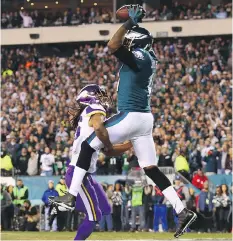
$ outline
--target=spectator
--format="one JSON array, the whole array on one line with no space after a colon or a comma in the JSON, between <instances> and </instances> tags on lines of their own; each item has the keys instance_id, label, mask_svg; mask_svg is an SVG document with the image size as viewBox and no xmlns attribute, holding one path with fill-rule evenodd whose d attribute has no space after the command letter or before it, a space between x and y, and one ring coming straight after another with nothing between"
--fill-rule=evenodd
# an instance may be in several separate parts
<instances>
[{"instance_id":1,"label":"spectator","mask_svg":"<svg viewBox=\"0 0 233 241\"><path fill-rule=\"evenodd\" d=\"M2 146L1 155L1 176L10 176L12 175L12 171L13 167L11 158L7 153L5 147Z\"/></svg>"},{"instance_id":2,"label":"spectator","mask_svg":"<svg viewBox=\"0 0 233 241\"><path fill-rule=\"evenodd\" d=\"M13 198L13 194L14 186L13 185L9 185L7 188L7 192L10 194L11 198L12 200Z\"/></svg>"},{"instance_id":3,"label":"spectator","mask_svg":"<svg viewBox=\"0 0 233 241\"><path fill-rule=\"evenodd\" d=\"M112 214L108 214L110 215L102 215L101 219L99 223L100 227L100 231L102 232L105 231L105 224L107 227L107 231L110 231L110 233L113 229L113 225ZM111 200L113 193L113 187L114 186L110 185L106 188L104 185L103 187L106 192L107 198L108 196L108 201L112 208L112 198Z\"/></svg>"},{"instance_id":4,"label":"spectator","mask_svg":"<svg viewBox=\"0 0 233 241\"><path fill-rule=\"evenodd\" d=\"M220 19L224 19L227 18L227 12L223 9L225 8L220 8L219 12L215 14L216 18Z\"/></svg>"},{"instance_id":5,"label":"spectator","mask_svg":"<svg viewBox=\"0 0 233 241\"><path fill-rule=\"evenodd\" d=\"M161 152L162 152L160 156L159 155L158 166L163 167L173 166L172 163L170 154L168 153L168 149L165 147L163 147Z\"/></svg>"},{"instance_id":6,"label":"spectator","mask_svg":"<svg viewBox=\"0 0 233 241\"><path fill-rule=\"evenodd\" d=\"M53 197L59 196L57 191L54 188L54 182L51 180L49 180L48 184L48 188L44 193L42 197L42 201L44 202L45 206L45 211L44 209L45 217L45 231L50 231L49 220L51 208L50 207L48 199L49 196L55 196ZM52 231L57 231L57 219L56 217L53 221L52 226Z\"/></svg>"},{"instance_id":7,"label":"spectator","mask_svg":"<svg viewBox=\"0 0 233 241\"><path fill-rule=\"evenodd\" d=\"M136 231L136 216L139 215L140 222L139 220L140 226L139 228L142 232L145 228L145 212L143 202L143 191L144 191L142 186L138 185L139 186L134 185L132 188L132 223L131 230L132 232Z\"/></svg>"},{"instance_id":8,"label":"spectator","mask_svg":"<svg viewBox=\"0 0 233 241\"><path fill-rule=\"evenodd\" d=\"M17 162L16 161L16 155L19 149L19 144L16 143L16 138L14 133L11 133L11 134L7 136L8 142L7 140L6 147L7 153L9 153L12 158L13 163Z\"/></svg>"},{"instance_id":9,"label":"spectator","mask_svg":"<svg viewBox=\"0 0 233 241\"><path fill-rule=\"evenodd\" d=\"M187 203L190 198L189 190L187 186L183 185L183 182L182 184L181 179L179 175L176 175L175 177L174 184L174 188L176 191L180 199L181 199L184 206L185 207L187 207Z\"/></svg>"},{"instance_id":10,"label":"spectator","mask_svg":"<svg viewBox=\"0 0 233 241\"><path fill-rule=\"evenodd\" d=\"M206 177L201 169L198 169L196 174L193 176L192 183L195 187L201 190L203 189L203 185L207 180L208 182L208 178Z\"/></svg>"},{"instance_id":11,"label":"spectator","mask_svg":"<svg viewBox=\"0 0 233 241\"><path fill-rule=\"evenodd\" d=\"M58 212L57 221L57 223L58 231L62 231L65 227L67 224L67 216L68 212L66 211L64 212ZM68 190L68 189L65 183L65 176L61 176L59 183L57 184L55 189L58 193L59 196L64 196Z\"/></svg>"},{"instance_id":12,"label":"spectator","mask_svg":"<svg viewBox=\"0 0 233 241\"><path fill-rule=\"evenodd\" d=\"M122 170L122 175L127 175L129 170L129 160L128 162L129 155L129 151L125 152L122 156L123 163Z\"/></svg>"},{"instance_id":13,"label":"spectator","mask_svg":"<svg viewBox=\"0 0 233 241\"><path fill-rule=\"evenodd\" d=\"M227 152L228 148L226 144L225 143L222 147L222 149L219 156L218 163L217 174L223 174L225 173L225 169L227 157L228 152L227 154Z\"/></svg>"},{"instance_id":14,"label":"spectator","mask_svg":"<svg viewBox=\"0 0 233 241\"><path fill-rule=\"evenodd\" d=\"M214 197L213 198L213 202L215 211L215 215L216 229L217 231L222 232L223 228L223 224L222 220L223 218L221 217L222 213L222 191L221 186L217 186L216 188L216 192Z\"/></svg>"},{"instance_id":15,"label":"spectator","mask_svg":"<svg viewBox=\"0 0 233 241\"><path fill-rule=\"evenodd\" d=\"M20 15L23 20L23 27L26 28L32 27L33 23L31 16L28 16L30 15L26 12L23 13L21 10L19 13Z\"/></svg>"},{"instance_id":16,"label":"spectator","mask_svg":"<svg viewBox=\"0 0 233 241\"><path fill-rule=\"evenodd\" d=\"M207 181L203 184L203 188L199 196L197 206L197 212L200 213L200 229L206 232L211 230L213 226L212 220L213 214L213 207L214 209L213 202L213 195L209 190L209 185Z\"/></svg>"},{"instance_id":17,"label":"spectator","mask_svg":"<svg viewBox=\"0 0 233 241\"><path fill-rule=\"evenodd\" d=\"M224 183L221 187L222 191L222 204L221 215L222 219L221 217L220 219L223 224L223 230L224 232L228 231L229 224L228 223L228 215L229 217L231 203L228 190L228 186L225 184Z\"/></svg>"},{"instance_id":18,"label":"spectator","mask_svg":"<svg viewBox=\"0 0 233 241\"><path fill-rule=\"evenodd\" d=\"M25 200L27 200L29 196L28 186L27 188L23 183L22 179L18 179L17 182L16 186L13 188L12 199L14 204L17 205L23 205Z\"/></svg>"},{"instance_id":19,"label":"spectator","mask_svg":"<svg viewBox=\"0 0 233 241\"><path fill-rule=\"evenodd\" d=\"M195 192L193 188L189 188L189 199L186 204L187 208L188 209L194 211L196 211L196 206L195 202L196 200L195 196Z\"/></svg>"},{"instance_id":20,"label":"spectator","mask_svg":"<svg viewBox=\"0 0 233 241\"><path fill-rule=\"evenodd\" d=\"M152 198L154 202L154 231L157 232L159 231L159 223L161 220L162 227L164 232L168 231L167 213L166 200L161 191L156 185L155 187L155 191L153 194Z\"/></svg>"},{"instance_id":21,"label":"spectator","mask_svg":"<svg viewBox=\"0 0 233 241\"><path fill-rule=\"evenodd\" d=\"M116 231L120 231L122 226L121 216L122 200L121 187L120 183L116 183L115 186L112 197L111 196L112 202L112 206L113 212L112 216L113 222L113 230Z\"/></svg>"},{"instance_id":22,"label":"spectator","mask_svg":"<svg viewBox=\"0 0 233 241\"><path fill-rule=\"evenodd\" d=\"M180 151L180 154L176 157L174 167L175 165L175 170L185 177L188 181L190 179L189 174L189 165L186 158L185 159L185 155L183 151Z\"/></svg>"},{"instance_id":23,"label":"spectator","mask_svg":"<svg viewBox=\"0 0 233 241\"><path fill-rule=\"evenodd\" d=\"M14 12L11 22L12 28L20 28L21 26L21 20L19 15L18 12Z\"/></svg>"},{"instance_id":24,"label":"spectator","mask_svg":"<svg viewBox=\"0 0 233 241\"><path fill-rule=\"evenodd\" d=\"M226 65L231 57L231 40L227 37L221 38L217 37L203 38L201 40L193 38L173 40L169 42L158 41L152 46L161 62L157 66L157 75L155 80L151 103L155 120L154 138L156 143L156 149L166 151L165 155L172 156L175 150L184 149L186 159L190 164L190 171L192 172L203 166L211 164L204 161L209 148L213 148L214 157L218 165L223 145L231 146L232 141L231 132L231 103L232 99L231 78L231 69ZM66 106L74 100L77 93L86 83L96 83L106 86L113 99L114 110L116 106L117 63L116 59L110 55L104 45L79 45L73 53L73 57L65 57L64 61L57 57L51 57L54 50L40 52L40 46L27 48L9 49L2 48L2 114L3 118L1 122L2 132L2 141L6 143L7 150L11 157L14 166L17 156L23 147L34 146L40 157L47 145L56 152L68 148L72 145L73 136L70 125L66 125L65 129L68 134L68 140L63 142L59 136L55 142L56 128L60 127L62 120L67 121ZM133 167L138 167L137 157L131 151L128 159L129 165L129 171ZM108 162L97 162L103 174L109 174ZM121 171L124 159L120 156L117 168L117 173ZM227 158L227 173L230 172L231 159ZM164 159L161 165L166 166L168 160ZM84 23L83 12L79 16ZM71 44L67 53L73 50ZM174 166L168 157L170 167ZM42 52L48 52L45 58ZM86 70L87 63L90 68ZM202 5L202 11L206 11ZM30 147L28 152L32 152Z\"/></svg>"},{"instance_id":25,"label":"spectator","mask_svg":"<svg viewBox=\"0 0 233 241\"><path fill-rule=\"evenodd\" d=\"M143 200L145 212L145 229L148 231L152 231L153 229L154 214L153 207L153 200L152 198L153 186L151 185L144 187L144 193Z\"/></svg>"},{"instance_id":26,"label":"spectator","mask_svg":"<svg viewBox=\"0 0 233 241\"><path fill-rule=\"evenodd\" d=\"M217 155L216 151L213 150L213 148L209 148L204 158L203 159L203 160L206 164L205 168L205 172L206 176L208 176L213 175L217 173Z\"/></svg>"},{"instance_id":27,"label":"spectator","mask_svg":"<svg viewBox=\"0 0 233 241\"><path fill-rule=\"evenodd\" d=\"M21 175L27 175L27 171L28 167L29 156L26 148L22 148L20 156L16 158L16 163L15 165L17 173Z\"/></svg>"},{"instance_id":28,"label":"spectator","mask_svg":"<svg viewBox=\"0 0 233 241\"><path fill-rule=\"evenodd\" d=\"M229 148L229 149L226 160L225 170L225 174L232 174L232 152L233 152L232 148Z\"/></svg>"},{"instance_id":29,"label":"spectator","mask_svg":"<svg viewBox=\"0 0 233 241\"><path fill-rule=\"evenodd\" d=\"M100 175L107 175L108 173L108 164L105 160L105 156L104 154L100 152L98 157L97 166L97 174Z\"/></svg>"},{"instance_id":30,"label":"spectator","mask_svg":"<svg viewBox=\"0 0 233 241\"><path fill-rule=\"evenodd\" d=\"M56 175L64 175L65 173L66 167L65 158L62 157L62 153L61 150L57 150L55 158L54 169L55 176Z\"/></svg>"},{"instance_id":31,"label":"spectator","mask_svg":"<svg viewBox=\"0 0 233 241\"><path fill-rule=\"evenodd\" d=\"M56 135L56 139L57 137L61 137L62 141L64 141L67 136L68 138L68 134L65 130L64 125L60 125L60 128Z\"/></svg>"},{"instance_id":32,"label":"spectator","mask_svg":"<svg viewBox=\"0 0 233 241\"><path fill-rule=\"evenodd\" d=\"M12 200L10 194L5 190L4 189L3 185L0 185L1 191L1 218L2 230L7 231L11 230L12 228L12 224L14 213L14 207L12 204Z\"/></svg>"},{"instance_id":33,"label":"spectator","mask_svg":"<svg viewBox=\"0 0 233 241\"><path fill-rule=\"evenodd\" d=\"M6 29L9 23L6 13L2 13L1 20L1 26L4 30L5 27Z\"/></svg>"},{"instance_id":34,"label":"spectator","mask_svg":"<svg viewBox=\"0 0 233 241\"><path fill-rule=\"evenodd\" d=\"M52 167L55 161L54 155L50 153L50 150L47 146L45 149L45 153L41 155L40 164L41 162L41 167L42 173L41 171L41 176L52 176L53 172L53 168Z\"/></svg>"},{"instance_id":35,"label":"spectator","mask_svg":"<svg viewBox=\"0 0 233 241\"><path fill-rule=\"evenodd\" d=\"M130 227L129 226L129 211L131 196L131 188L127 183L124 188L123 186L122 189L122 206L121 215L122 227L124 231L128 231Z\"/></svg>"},{"instance_id":36,"label":"spectator","mask_svg":"<svg viewBox=\"0 0 233 241\"><path fill-rule=\"evenodd\" d=\"M29 200L25 200L22 207L21 206L20 213L20 217L21 215L24 219L24 222L22 226L20 227L20 231L40 231L37 228L37 224L39 221L39 214L36 208L37 207L32 206L30 201Z\"/></svg>"},{"instance_id":37,"label":"spectator","mask_svg":"<svg viewBox=\"0 0 233 241\"><path fill-rule=\"evenodd\" d=\"M36 150L32 150L30 154L30 159L29 157L28 163L27 174L30 176L34 176L38 174L38 169L39 161L38 163L39 157L39 155L34 151Z\"/></svg>"}]
</instances>

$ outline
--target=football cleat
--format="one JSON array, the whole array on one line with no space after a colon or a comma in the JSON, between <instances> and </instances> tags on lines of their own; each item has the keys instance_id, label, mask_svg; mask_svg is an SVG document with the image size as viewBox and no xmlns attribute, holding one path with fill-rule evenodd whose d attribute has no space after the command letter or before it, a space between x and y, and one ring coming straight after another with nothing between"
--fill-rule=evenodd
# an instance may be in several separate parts
<instances>
[{"instance_id":1,"label":"football cleat","mask_svg":"<svg viewBox=\"0 0 233 241\"><path fill-rule=\"evenodd\" d=\"M76 198L72 195L69 193L68 193L63 196L59 197L50 196L48 199L51 205L55 206L57 207L59 211L73 211L75 208L75 204Z\"/></svg>"},{"instance_id":2,"label":"football cleat","mask_svg":"<svg viewBox=\"0 0 233 241\"><path fill-rule=\"evenodd\" d=\"M182 212L178 214L178 226L176 230L176 233L174 235L175 238L177 238L181 236L192 223L196 220L197 216L195 213L185 208Z\"/></svg>"}]
</instances>

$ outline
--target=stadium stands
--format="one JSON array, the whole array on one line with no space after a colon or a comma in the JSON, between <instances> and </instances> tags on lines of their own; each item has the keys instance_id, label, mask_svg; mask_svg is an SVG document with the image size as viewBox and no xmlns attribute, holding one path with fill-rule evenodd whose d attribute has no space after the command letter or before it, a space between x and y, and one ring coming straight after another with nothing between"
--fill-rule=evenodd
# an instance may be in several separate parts
<instances>
[{"instance_id":1,"label":"stadium stands","mask_svg":"<svg viewBox=\"0 0 233 241\"><path fill-rule=\"evenodd\" d=\"M85 8L77 8L75 12L69 9L63 12L41 12L37 10L26 11L22 12L14 12L12 11L2 12L1 21L1 27L4 28L36 27L57 26L71 26L83 24L113 23L113 15L111 10L106 8L96 8L98 7L89 9ZM145 19L142 21L155 21L178 20L187 20L210 19L214 18L221 19L232 17L232 4L228 3L224 5L214 5L202 3L194 4L193 5L190 1L189 4L179 4L177 0L170 9L166 5L162 6L158 9L149 8L146 15Z\"/></svg>"}]
</instances>

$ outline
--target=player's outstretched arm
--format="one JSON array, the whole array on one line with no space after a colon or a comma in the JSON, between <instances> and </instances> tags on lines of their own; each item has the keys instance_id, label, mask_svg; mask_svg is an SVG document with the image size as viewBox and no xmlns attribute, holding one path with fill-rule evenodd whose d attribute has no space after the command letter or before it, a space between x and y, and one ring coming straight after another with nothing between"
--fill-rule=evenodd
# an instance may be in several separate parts
<instances>
[{"instance_id":1,"label":"player's outstretched arm","mask_svg":"<svg viewBox=\"0 0 233 241\"><path fill-rule=\"evenodd\" d=\"M97 114L92 115L89 122L89 125L94 128L96 135L104 145L105 148L110 151L113 149L113 146L111 142L110 141L108 132L104 125L104 115L100 113L95 113Z\"/></svg>"},{"instance_id":2,"label":"player's outstretched arm","mask_svg":"<svg viewBox=\"0 0 233 241\"><path fill-rule=\"evenodd\" d=\"M105 155L108 156L117 156L121 155L128 150L132 148L132 144L129 140L128 142L121 144L114 145L112 150L108 151L107 151L104 149L102 150Z\"/></svg>"},{"instance_id":3,"label":"player's outstretched arm","mask_svg":"<svg viewBox=\"0 0 233 241\"><path fill-rule=\"evenodd\" d=\"M113 53L120 48L123 44L124 37L127 31L132 29L134 25L135 27L143 13L143 9L138 6L140 5L138 5L135 10L135 5L130 5L129 9L128 7L129 14L129 18L117 31L113 36L109 42L108 41L108 46L109 50Z\"/></svg>"}]
</instances>

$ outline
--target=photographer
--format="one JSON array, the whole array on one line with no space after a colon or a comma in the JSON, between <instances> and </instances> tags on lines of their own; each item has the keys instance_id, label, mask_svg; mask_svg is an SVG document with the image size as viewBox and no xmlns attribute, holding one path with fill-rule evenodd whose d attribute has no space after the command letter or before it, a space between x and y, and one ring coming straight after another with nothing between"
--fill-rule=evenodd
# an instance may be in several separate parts
<instances>
[{"instance_id":1,"label":"photographer","mask_svg":"<svg viewBox=\"0 0 233 241\"><path fill-rule=\"evenodd\" d=\"M31 206L31 202L29 200L25 200L22 207L21 206L20 211L19 215L22 217L23 217L23 223L20 228L20 231L38 231L37 226L36 228L38 221L39 223L39 214L36 208L37 207Z\"/></svg>"}]
</instances>

